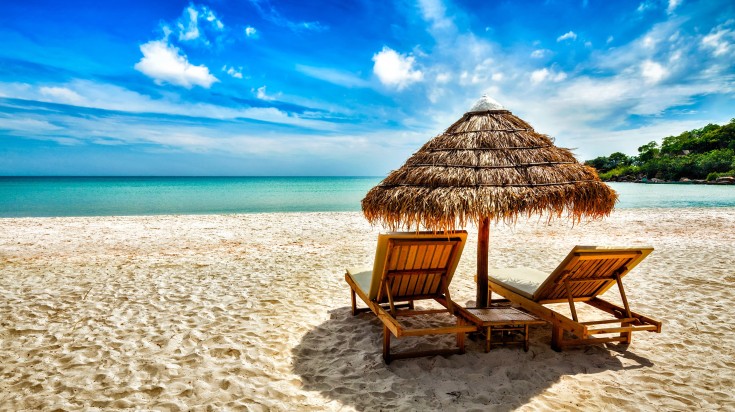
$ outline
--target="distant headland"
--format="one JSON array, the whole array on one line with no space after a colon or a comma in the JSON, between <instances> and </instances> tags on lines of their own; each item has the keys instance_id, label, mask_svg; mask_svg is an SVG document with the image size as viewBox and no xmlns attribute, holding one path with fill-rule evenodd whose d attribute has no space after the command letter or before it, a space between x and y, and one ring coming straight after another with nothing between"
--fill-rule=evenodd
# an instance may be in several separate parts
<instances>
[{"instance_id":1,"label":"distant headland","mask_svg":"<svg viewBox=\"0 0 735 412\"><path fill-rule=\"evenodd\" d=\"M620 152L586 161L584 164L596 168L602 181L621 182L715 184L735 184L735 117L726 125L709 124L703 128L686 131L677 136L664 137L660 146L656 141L652 141L638 148L638 156L628 156Z\"/></svg>"}]
</instances>

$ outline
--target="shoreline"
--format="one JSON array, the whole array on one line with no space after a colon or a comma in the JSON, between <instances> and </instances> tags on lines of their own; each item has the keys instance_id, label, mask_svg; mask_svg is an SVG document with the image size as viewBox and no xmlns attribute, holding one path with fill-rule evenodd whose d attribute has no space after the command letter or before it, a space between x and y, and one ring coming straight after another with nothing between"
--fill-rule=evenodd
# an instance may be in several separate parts
<instances>
[{"instance_id":1,"label":"shoreline","mask_svg":"<svg viewBox=\"0 0 735 412\"><path fill-rule=\"evenodd\" d=\"M674 185L700 185L723 186L728 186L735 185L735 180L721 180L709 181L698 179L689 179L677 181L668 181L655 179L650 181L634 180L630 180L625 179L621 180L603 180L603 182L608 183L627 183L648 184L655 185L659 184Z\"/></svg>"},{"instance_id":2,"label":"shoreline","mask_svg":"<svg viewBox=\"0 0 735 412\"><path fill-rule=\"evenodd\" d=\"M205 217L219 216L220 217L230 217L260 215L298 215L313 214L317 215L326 214L358 214L362 217L362 212L358 210L354 211L278 211L223 213L214 212L212 213L186 213L178 214L172 213L150 214L132 214L128 215L124 214L112 215L71 215L49 216L4 216L0 215L0 221L5 221L19 219L94 219L117 218L161 218L180 217L184 218ZM624 211L673 211L680 210L735 209L734 205L708 205L706 206L684 206L680 207L660 206L629 206L621 208L616 207L612 213ZM632 182L612 182L615 183L634 183ZM561 222L566 218L560 218ZM667 185L665 184L655 184L658 185ZM537 218L531 218L532 221Z\"/></svg>"},{"instance_id":3,"label":"shoreline","mask_svg":"<svg viewBox=\"0 0 735 412\"><path fill-rule=\"evenodd\" d=\"M349 289L343 280L344 267L371 264L380 227L371 227L358 212L303 212L254 214L23 218L5 218L0 240L0 364L4 365L0 389L0 409L113 409L132 408L168 410L241 408L287 410L448 409L599 410L617 407L624 409L734 409L732 368L735 355L735 310L730 303L735 280L731 259L735 254L735 214L731 207L712 208L616 209L609 218L581 224L533 218L513 226L492 225L490 235L490 265L503 267L523 265L550 272L575 244L622 245L649 244L656 250L625 278L626 294L634 310L664 322L662 334L638 333L628 348L598 345L556 353L549 348L550 329L547 325L531 328L531 351L497 347L485 355L482 342L468 341L467 354L396 361L386 367L381 358L381 324L369 314L349 315ZM450 289L454 300L467 307L474 300L474 271L477 230L469 227L468 242ZM422 343L402 338L395 343L398 350Z\"/></svg>"}]
</instances>

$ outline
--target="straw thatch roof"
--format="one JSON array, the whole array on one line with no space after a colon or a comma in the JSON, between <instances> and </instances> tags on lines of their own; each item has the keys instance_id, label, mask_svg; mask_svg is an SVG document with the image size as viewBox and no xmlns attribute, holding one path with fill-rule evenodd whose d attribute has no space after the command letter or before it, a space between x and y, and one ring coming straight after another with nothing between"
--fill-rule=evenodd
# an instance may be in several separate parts
<instances>
[{"instance_id":1,"label":"straw thatch roof","mask_svg":"<svg viewBox=\"0 0 735 412\"><path fill-rule=\"evenodd\" d=\"M400 168L392 172L377 186L370 190L362 202L363 213L371 223L381 222L394 230L398 228L417 229L419 225L436 230L453 228L485 218L495 221L515 221L519 216L541 214L551 219L565 214L577 221L584 217L595 219L608 215L612 211L618 195L599 179L595 170L578 162L570 150L556 147L548 136L536 132L530 125L485 96L467 113L444 132L429 141Z\"/></svg>"}]
</instances>

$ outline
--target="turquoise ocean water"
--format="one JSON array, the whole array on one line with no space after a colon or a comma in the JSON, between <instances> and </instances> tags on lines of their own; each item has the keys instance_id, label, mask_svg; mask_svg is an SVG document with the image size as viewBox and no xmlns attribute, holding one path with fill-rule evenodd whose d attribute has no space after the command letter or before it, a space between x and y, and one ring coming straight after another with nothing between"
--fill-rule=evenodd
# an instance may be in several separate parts
<instances>
[{"instance_id":1,"label":"turquoise ocean water","mask_svg":"<svg viewBox=\"0 0 735 412\"><path fill-rule=\"evenodd\" d=\"M359 211L361 200L369 189L380 182L381 177L0 177L0 217L81 216L243 213L276 212ZM699 207L735 207L735 186L671 185L650 185L627 183L611 183L621 198L616 208L644 208L657 207L676 208Z\"/></svg>"}]
</instances>

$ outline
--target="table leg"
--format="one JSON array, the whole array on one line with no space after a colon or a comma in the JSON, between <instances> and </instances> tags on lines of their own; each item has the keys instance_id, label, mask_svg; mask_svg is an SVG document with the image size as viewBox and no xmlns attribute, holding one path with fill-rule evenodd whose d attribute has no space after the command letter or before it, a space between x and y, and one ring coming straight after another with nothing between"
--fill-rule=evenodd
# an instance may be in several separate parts
<instances>
[{"instance_id":1,"label":"table leg","mask_svg":"<svg viewBox=\"0 0 735 412\"><path fill-rule=\"evenodd\" d=\"M486 329L486 342L485 353L487 353L490 351L491 341L491 328L489 325Z\"/></svg>"}]
</instances>

